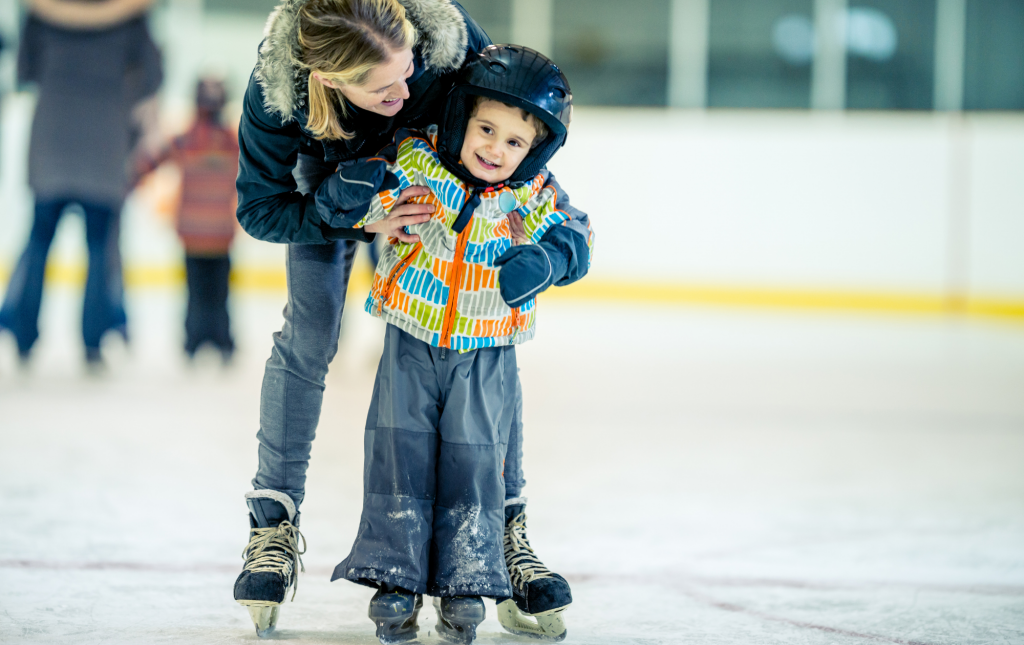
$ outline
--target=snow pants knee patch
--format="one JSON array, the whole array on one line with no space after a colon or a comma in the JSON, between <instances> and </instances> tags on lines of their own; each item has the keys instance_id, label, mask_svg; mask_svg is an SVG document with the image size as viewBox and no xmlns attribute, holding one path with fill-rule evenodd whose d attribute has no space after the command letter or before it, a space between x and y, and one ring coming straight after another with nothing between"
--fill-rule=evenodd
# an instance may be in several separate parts
<instances>
[{"instance_id":1,"label":"snow pants knee patch","mask_svg":"<svg viewBox=\"0 0 1024 645\"><path fill-rule=\"evenodd\" d=\"M474 595L506 598L512 595L503 555L504 503L503 464L516 401L516 361L513 347L486 348L463 353L435 348L389 324L367 421L364 448L364 505L357 536L350 555L336 567L333 579L343 578L371 586L383 583L437 596Z\"/></svg>"}]
</instances>

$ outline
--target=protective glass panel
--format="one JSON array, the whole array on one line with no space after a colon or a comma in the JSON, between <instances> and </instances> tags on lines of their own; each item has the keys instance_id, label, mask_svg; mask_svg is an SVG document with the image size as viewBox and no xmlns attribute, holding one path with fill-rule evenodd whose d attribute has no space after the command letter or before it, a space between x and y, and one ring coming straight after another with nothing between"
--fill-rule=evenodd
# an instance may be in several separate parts
<instances>
[{"instance_id":1,"label":"protective glass panel","mask_svg":"<svg viewBox=\"0 0 1024 645\"><path fill-rule=\"evenodd\" d=\"M710 0L708 107L758 108L808 108L810 104L811 67L813 56L813 0Z\"/></svg>"},{"instance_id":2,"label":"protective glass panel","mask_svg":"<svg viewBox=\"0 0 1024 645\"><path fill-rule=\"evenodd\" d=\"M495 44L511 43L512 39L511 32L511 0L459 0L459 3L490 37Z\"/></svg>"},{"instance_id":3,"label":"protective glass panel","mask_svg":"<svg viewBox=\"0 0 1024 645\"><path fill-rule=\"evenodd\" d=\"M847 60L847 107L853 109L928 110L933 108L936 0L850 0L846 22Z\"/></svg>"},{"instance_id":4,"label":"protective glass panel","mask_svg":"<svg viewBox=\"0 0 1024 645\"><path fill-rule=\"evenodd\" d=\"M553 0L553 17L554 60L564 71L570 83L575 105L666 105L667 98L670 0Z\"/></svg>"},{"instance_id":5,"label":"protective glass panel","mask_svg":"<svg viewBox=\"0 0 1024 645\"><path fill-rule=\"evenodd\" d=\"M1024 3L1019 0L968 0L967 8L965 66L964 107L970 110L1024 110Z\"/></svg>"},{"instance_id":6,"label":"protective glass panel","mask_svg":"<svg viewBox=\"0 0 1024 645\"><path fill-rule=\"evenodd\" d=\"M206 11L215 12L225 12L268 15L280 2L280 0L205 0L203 5Z\"/></svg>"}]
</instances>

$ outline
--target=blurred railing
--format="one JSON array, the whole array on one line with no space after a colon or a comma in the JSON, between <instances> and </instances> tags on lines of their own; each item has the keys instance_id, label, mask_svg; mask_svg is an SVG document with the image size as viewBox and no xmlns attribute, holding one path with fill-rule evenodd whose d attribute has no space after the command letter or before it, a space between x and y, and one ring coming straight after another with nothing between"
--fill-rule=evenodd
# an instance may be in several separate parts
<instances>
[{"instance_id":1,"label":"blurred railing","mask_svg":"<svg viewBox=\"0 0 1024 645\"><path fill-rule=\"evenodd\" d=\"M568 73L580 104L568 143L551 164L575 203L592 215L599 238L592 273L585 282L549 296L622 300L918 312L967 312L1024 317L1024 187L1024 112L961 112L957 109L1024 108L1024 41L1018 37L1024 9L1019 2L971 0L641 0L463 0L463 4L497 40L521 41L551 52ZM165 52L164 118L171 132L186 122L196 73L213 68L227 76L236 106L252 68L270 0L166 0L157 5L150 23ZM174 175L164 173L125 207L122 244L129 287L180 284L180 250L168 220L167 196L173 192ZM26 147L33 99L27 92L5 97L0 139L0 278L12 267L30 226L31 196L25 184ZM233 253L236 284L243 288L284 288L282 248L240 236ZM84 252L75 217L62 224L51 258L51 279L73 284L83 272ZM0 5L0 27L10 40L19 15L15 5ZM696 109L586 107L586 103L668 104ZM811 107L893 107L901 110L807 110ZM729 106L788 108L777 110L730 110ZM10 74L10 52L0 70Z\"/></svg>"},{"instance_id":2,"label":"blurred railing","mask_svg":"<svg viewBox=\"0 0 1024 645\"><path fill-rule=\"evenodd\" d=\"M1024 116L1013 114L746 112L592 108L578 110L567 145L550 164L575 205L590 213L598 236L591 273L581 285L553 293L551 297L936 313L959 312L1024 317L1024 183ZM167 215L167 196L174 192L171 172L128 202L122 240L129 286L156 286L180 283L180 251ZM28 232L30 199L13 145L22 145L32 102L22 95L9 102L4 126L3 210L0 214L0 267L10 267ZM283 248L240 235L233 256L239 287L284 288ZM73 281L84 261L80 230L60 231L51 257L52 277ZM82 225L71 217L62 230Z\"/></svg>"}]
</instances>

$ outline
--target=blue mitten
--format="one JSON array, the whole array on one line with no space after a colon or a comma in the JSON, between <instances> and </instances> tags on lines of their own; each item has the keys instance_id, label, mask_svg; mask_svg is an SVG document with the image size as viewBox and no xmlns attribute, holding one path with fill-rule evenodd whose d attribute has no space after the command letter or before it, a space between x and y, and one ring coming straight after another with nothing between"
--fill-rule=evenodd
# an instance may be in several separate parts
<instances>
[{"instance_id":1,"label":"blue mitten","mask_svg":"<svg viewBox=\"0 0 1024 645\"><path fill-rule=\"evenodd\" d=\"M502 299L512 308L519 307L564 277L568 267L566 257L553 245L543 240L539 243L514 246L506 251L493 262L500 269L498 282Z\"/></svg>"},{"instance_id":2,"label":"blue mitten","mask_svg":"<svg viewBox=\"0 0 1024 645\"><path fill-rule=\"evenodd\" d=\"M398 188L400 184L398 178L387 170L387 161L377 159L369 161L362 161L344 165L321 184L314 195L317 212L326 225L337 228L351 228L364 217L374 196L381 191Z\"/></svg>"}]
</instances>

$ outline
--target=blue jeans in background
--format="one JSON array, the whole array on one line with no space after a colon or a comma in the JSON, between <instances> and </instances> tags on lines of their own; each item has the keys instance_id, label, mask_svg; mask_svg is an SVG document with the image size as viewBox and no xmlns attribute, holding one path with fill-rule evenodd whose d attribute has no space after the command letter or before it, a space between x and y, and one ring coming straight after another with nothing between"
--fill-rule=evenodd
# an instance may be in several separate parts
<instances>
[{"instance_id":1,"label":"blue jeans in background","mask_svg":"<svg viewBox=\"0 0 1024 645\"><path fill-rule=\"evenodd\" d=\"M116 244L111 244L111 233L117 222L117 209L108 205L94 204L71 198L60 199L36 201L34 219L28 243L11 276L0 313L0 326L7 328L15 335L20 354L27 356L38 337L38 321L42 298L45 269L49 250L60 218L69 205L78 204L84 212L89 263L84 298L82 330L85 347L98 350L101 338L107 330L119 328L123 331L126 321L120 275L112 275L112 267L121 268L112 254L116 254Z\"/></svg>"}]
</instances>

